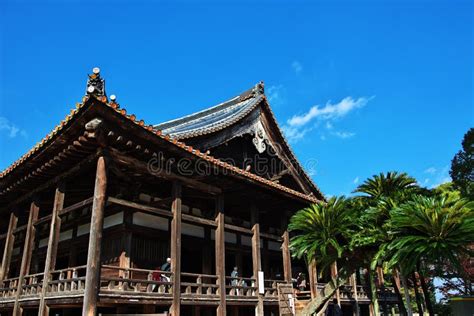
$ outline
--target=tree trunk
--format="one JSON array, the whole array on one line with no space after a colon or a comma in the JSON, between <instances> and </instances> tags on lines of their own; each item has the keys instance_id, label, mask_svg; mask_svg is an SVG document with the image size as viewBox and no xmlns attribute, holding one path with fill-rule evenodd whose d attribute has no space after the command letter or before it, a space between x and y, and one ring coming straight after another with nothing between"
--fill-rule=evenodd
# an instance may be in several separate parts
<instances>
[{"instance_id":1,"label":"tree trunk","mask_svg":"<svg viewBox=\"0 0 474 316\"><path fill-rule=\"evenodd\" d=\"M417 280L415 272L413 272L412 275L413 284L414 288L415 295L417 306L418 311L419 315L423 315L424 311L423 312L422 300L420 296L420 294L418 290Z\"/></svg>"},{"instance_id":2,"label":"tree trunk","mask_svg":"<svg viewBox=\"0 0 474 316\"><path fill-rule=\"evenodd\" d=\"M392 274L392 280L394 285L394 289L397 296L398 300L399 313L404 316L408 315L407 314L407 311L404 304L403 298L401 293L400 278L399 274L397 269L393 269Z\"/></svg>"},{"instance_id":3,"label":"tree trunk","mask_svg":"<svg viewBox=\"0 0 474 316\"><path fill-rule=\"evenodd\" d=\"M369 272L370 292L371 301L373 308L374 312L374 316L379 316L380 314L380 310L377 295L377 289L375 283L374 275L374 271L371 271L373 270L369 268L368 272Z\"/></svg>"},{"instance_id":4,"label":"tree trunk","mask_svg":"<svg viewBox=\"0 0 474 316\"><path fill-rule=\"evenodd\" d=\"M317 314L321 313L327 305L329 301L334 295L339 287L347 282L349 278L349 273L339 271L339 275L333 278L327 283L323 290L323 295L319 295L308 303L303 310L300 315L303 316L310 316L316 313Z\"/></svg>"},{"instance_id":5,"label":"tree trunk","mask_svg":"<svg viewBox=\"0 0 474 316\"><path fill-rule=\"evenodd\" d=\"M401 271L401 280L404 290L405 299L406 303L407 312L407 316L413 316L413 312L412 310L410 297L406 275L405 277Z\"/></svg>"},{"instance_id":6,"label":"tree trunk","mask_svg":"<svg viewBox=\"0 0 474 316\"><path fill-rule=\"evenodd\" d=\"M426 307L430 316L434 316L434 310L432 305L430 293L427 285L423 276L419 271L421 270L420 268L420 264L418 264L418 272L422 289L425 301Z\"/></svg>"}]
</instances>

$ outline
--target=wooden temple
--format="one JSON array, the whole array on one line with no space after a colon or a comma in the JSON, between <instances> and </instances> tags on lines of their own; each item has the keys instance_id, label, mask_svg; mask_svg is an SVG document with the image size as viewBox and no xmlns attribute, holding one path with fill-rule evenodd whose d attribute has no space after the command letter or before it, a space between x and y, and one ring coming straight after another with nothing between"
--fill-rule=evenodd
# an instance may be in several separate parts
<instances>
[{"instance_id":1,"label":"wooden temple","mask_svg":"<svg viewBox=\"0 0 474 316\"><path fill-rule=\"evenodd\" d=\"M269 106L262 83L228 101L194 114L161 124L149 125L119 105L115 96L106 97L105 82L97 68L88 78L85 97L58 126L26 154L0 174L0 248L1 252L0 283L0 315L114 315L118 314L183 315L279 315L278 284L291 284L296 273L303 271L309 276L308 296L317 296L323 285L316 275L315 267L308 269L304 263L292 260L289 250L288 220L294 212L312 203L324 201L323 195L305 172L287 143ZM369 303L367 292L355 280L338 294L338 300L351 311L356 302L363 314ZM167 257L171 259L170 270L161 268ZM239 276L230 277L235 266Z\"/></svg>"}]
</instances>

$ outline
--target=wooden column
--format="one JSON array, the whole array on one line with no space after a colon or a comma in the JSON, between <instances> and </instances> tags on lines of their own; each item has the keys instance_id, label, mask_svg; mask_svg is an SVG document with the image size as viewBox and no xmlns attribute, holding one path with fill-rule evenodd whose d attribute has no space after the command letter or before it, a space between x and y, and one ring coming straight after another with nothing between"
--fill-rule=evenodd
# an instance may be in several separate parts
<instances>
[{"instance_id":1,"label":"wooden column","mask_svg":"<svg viewBox=\"0 0 474 316\"><path fill-rule=\"evenodd\" d=\"M181 196L181 184L175 181L172 185L172 197L173 199L171 208L173 216L171 223L171 270L173 279L172 304L170 310L172 316L180 316L180 299L181 283L180 279L181 267Z\"/></svg>"},{"instance_id":2,"label":"wooden column","mask_svg":"<svg viewBox=\"0 0 474 316\"><path fill-rule=\"evenodd\" d=\"M30 206L30 211L27 225L25 238L20 270L16 297L14 305L13 316L22 315L22 309L19 305L19 298L21 294L25 275L29 273L34 242L36 229L35 230L34 222L38 219L39 207L37 201L33 201Z\"/></svg>"},{"instance_id":3,"label":"wooden column","mask_svg":"<svg viewBox=\"0 0 474 316\"><path fill-rule=\"evenodd\" d=\"M44 271L42 291L40 299L40 303L38 315L42 316L45 315L49 315L49 307L45 303L45 296L47 291L48 283L50 279L51 273L55 268L56 260L57 250L59 239L61 223L61 219L59 216L59 212L63 209L64 203L64 189L65 188L61 187L56 188L52 213L48 243Z\"/></svg>"},{"instance_id":4,"label":"wooden column","mask_svg":"<svg viewBox=\"0 0 474 316\"><path fill-rule=\"evenodd\" d=\"M219 195L216 200L216 219L215 219L217 226L215 233L215 247L216 273L218 278L219 294L220 298L219 303L217 310L217 316L226 316L226 290L225 267L225 234L224 228L225 224L224 219L224 199L222 195Z\"/></svg>"},{"instance_id":5,"label":"wooden column","mask_svg":"<svg viewBox=\"0 0 474 316\"><path fill-rule=\"evenodd\" d=\"M257 290L259 287L258 272L262 270L261 258L260 245L260 230L258 209L254 206L252 206L251 209L252 237L252 250L253 272L253 276L256 280ZM258 293L258 300L255 312L256 316L264 316L263 294Z\"/></svg>"},{"instance_id":6,"label":"wooden column","mask_svg":"<svg viewBox=\"0 0 474 316\"><path fill-rule=\"evenodd\" d=\"M122 238L121 242L122 250L119 259L119 268L131 268L132 266L131 258L132 240L132 233L131 229L133 222L133 212L128 210L124 211L124 217L123 230L121 238ZM130 278L128 271L120 270L119 272L119 276L125 278Z\"/></svg>"},{"instance_id":7,"label":"wooden column","mask_svg":"<svg viewBox=\"0 0 474 316\"><path fill-rule=\"evenodd\" d=\"M91 221L89 239L85 287L83 305L83 316L95 316L97 313L97 305L100 279L101 259L101 246L104 215L104 211L106 200L107 178L105 157L99 156L97 163L97 168L95 181L94 196L92 208Z\"/></svg>"},{"instance_id":8,"label":"wooden column","mask_svg":"<svg viewBox=\"0 0 474 316\"><path fill-rule=\"evenodd\" d=\"M283 241L282 244L283 269L284 273L284 278L286 282L291 283L292 283L292 275L291 260L291 256L289 248L289 234L288 230L285 230L282 236Z\"/></svg>"},{"instance_id":9,"label":"wooden column","mask_svg":"<svg viewBox=\"0 0 474 316\"><path fill-rule=\"evenodd\" d=\"M18 218L13 211L10 215L9 225L8 228L2 260L2 265L0 269L0 281L4 280L4 279L8 278L9 269L10 265L15 236L13 232L17 226Z\"/></svg>"},{"instance_id":10,"label":"wooden column","mask_svg":"<svg viewBox=\"0 0 474 316\"><path fill-rule=\"evenodd\" d=\"M310 286L311 298L316 298L318 295L317 284L318 286L317 275L317 267L316 262L317 261L313 260L309 263L308 270Z\"/></svg>"}]
</instances>

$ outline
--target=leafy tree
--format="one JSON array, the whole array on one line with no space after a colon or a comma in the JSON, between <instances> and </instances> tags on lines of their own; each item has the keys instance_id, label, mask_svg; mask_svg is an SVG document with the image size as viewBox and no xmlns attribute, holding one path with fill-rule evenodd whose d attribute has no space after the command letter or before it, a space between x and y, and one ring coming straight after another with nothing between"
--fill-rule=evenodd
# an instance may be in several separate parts
<instances>
[{"instance_id":1,"label":"leafy tree","mask_svg":"<svg viewBox=\"0 0 474 316\"><path fill-rule=\"evenodd\" d=\"M290 245L293 256L299 258L304 258L309 262L315 261L322 270L329 269L331 265L337 262L338 266L338 272L337 276L333 276L330 282L325 286L324 295L318 297L310 301L303 311L301 315L311 315L322 311L339 287L348 281L349 276L351 275L360 259L361 253L356 249L350 248L350 240L355 228L354 221L357 216L354 208L350 207L348 200L343 197L333 197L326 203L314 204L307 208L300 210L290 219L289 230L297 234L291 238Z\"/></svg>"},{"instance_id":2,"label":"leafy tree","mask_svg":"<svg viewBox=\"0 0 474 316\"><path fill-rule=\"evenodd\" d=\"M453 180L454 184L459 188L463 196L464 197L474 201L474 128L470 128L464 136L462 143L462 149L456 154L452 160L451 165L450 175Z\"/></svg>"},{"instance_id":3,"label":"leafy tree","mask_svg":"<svg viewBox=\"0 0 474 316\"><path fill-rule=\"evenodd\" d=\"M416 185L417 180L405 173L391 172L377 174L363 182L354 192L364 194L358 198L365 208L359 220L359 229L353 237L353 242L355 247L359 247L363 246L370 249L371 263L371 271L375 270L377 266L381 267L388 256L387 246L392 237L388 233L390 230L390 224L389 220L391 210L408 199L414 194L421 193L422 189ZM377 316L379 312L376 289L373 276L370 277L371 299ZM401 313L406 313L400 294L400 288L397 287L396 291L400 301L399 308ZM393 274L395 284L399 284L398 279L398 273L396 270ZM407 302L409 299L409 294L405 285L405 287ZM409 301L406 307L410 309ZM402 273L402 278L406 277ZM405 284L408 282L403 280Z\"/></svg>"},{"instance_id":4,"label":"leafy tree","mask_svg":"<svg viewBox=\"0 0 474 316\"><path fill-rule=\"evenodd\" d=\"M444 265L448 263L460 269L462 265L462 258L472 253L468 246L474 242L474 202L463 200L452 201L444 197L428 197L417 195L407 202L392 210L390 219L392 230L393 239L388 246L388 250L393 251L389 264L399 264L406 273L425 270L427 265ZM434 315L434 310L427 294L426 284L423 284L424 278L420 275L421 284L425 293L427 306L430 315Z\"/></svg>"}]
</instances>

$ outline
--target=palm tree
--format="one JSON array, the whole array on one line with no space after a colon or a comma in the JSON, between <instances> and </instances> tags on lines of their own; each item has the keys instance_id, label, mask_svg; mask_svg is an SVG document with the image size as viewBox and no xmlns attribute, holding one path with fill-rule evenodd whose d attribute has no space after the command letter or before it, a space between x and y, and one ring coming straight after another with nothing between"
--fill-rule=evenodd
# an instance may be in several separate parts
<instances>
[{"instance_id":1,"label":"palm tree","mask_svg":"<svg viewBox=\"0 0 474 316\"><path fill-rule=\"evenodd\" d=\"M310 301L303 311L301 315L310 315L321 312L340 286L348 281L348 279L354 269L356 260L349 259L357 257L357 252L350 248L350 240L354 227L354 217L355 219L354 209L348 206L348 200L343 197L333 197L326 203L314 204L297 212L291 219L288 227L289 231L296 232L295 236L291 238L290 247L293 256L299 258L304 258L309 262L315 261L322 270L327 269L336 262L338 262L338 272L325 287L324 294ZM345 259L337 261L342 258Z\"/></svg>"},{"instance_id":2,"label":"palm tree","mask_svg":"<svg viewBox=\"0 0 474 316\"><path fill-rule=\"evenodd\" d=\"M388 256L387 245L390 241L391 236L386 233L389 231L389 220L391 210L415 193L421 190L416 184L416 180L405 173L391 172L376 174L358 186L354 192L359 193L363 193L363 195L358 197L365 209L360 219L360 230L356 234L353 239L357 246L366 246L372 249L371 271L375 270L383 264L384 259ZM379 313L379 307L373 275L370 279L371 301L377 316ZM406 312L399 294L400 303L399 308L401 313ZM405 296L409 302L408 289L404 286ZM407 303L407 314L412 315L411 307ZM393 278L398 278L398 272L396 268ZM397 288L395 292L399 293L401 289ZM402 280L404 284L407 280ZM400 284L398 281L394 284ZM383 309L386 310L385 304Z\"/></svg>"},{"instance_id":3,"label":"palm tree","mask_svg":"<svg viewBox=\"0 0 474 316\"><path fill-rule=\"evenodd\" d=\"M392 230L390 234L394 237L387 248L393 253L390 262L400 264L406 274L418 270L418 273L428 265L442 265L447 262L460 268L462 256L472 254L468 246L474 242L474 201L468 201L461 199L456 201L442 196L429 197L417 195L409 201L392 210L390 219ZM429 295L425 294L426 305L430 315L434 314Z\"/></svg>"}]
</instances>

